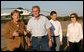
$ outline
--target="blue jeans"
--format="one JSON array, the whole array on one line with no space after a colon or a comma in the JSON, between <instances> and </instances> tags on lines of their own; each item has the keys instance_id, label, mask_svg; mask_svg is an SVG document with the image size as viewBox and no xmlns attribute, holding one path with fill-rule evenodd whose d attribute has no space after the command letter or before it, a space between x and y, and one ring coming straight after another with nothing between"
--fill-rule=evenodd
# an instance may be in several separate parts
<instances>
[{"instance_id":1,"label":"blue jeans","mask_svg":"<svg viewBox=\"0 0 84 52\"><path fill-rule=\"evenodd\" d=\"M32 45L32 50L35 51L40 51L40 44L43 51L50 51L49 45L48 42L48 36L44 37L41 39L41 40L37 38L33 37L32 38L32 43L31 41Z\"/></svg>"}]
</instances>

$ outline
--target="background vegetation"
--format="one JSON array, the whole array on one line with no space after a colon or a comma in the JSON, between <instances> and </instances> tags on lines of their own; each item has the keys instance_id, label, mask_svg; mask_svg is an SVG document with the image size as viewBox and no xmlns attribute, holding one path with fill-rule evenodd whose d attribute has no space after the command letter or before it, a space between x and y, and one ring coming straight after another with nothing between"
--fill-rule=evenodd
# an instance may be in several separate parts
<instances>
[{"instance_id":1,"label":"background vegetation","mask_svg":"<svg viewBox=\"0 0 84 52\"><path fill-rule=\"evenodd\" d=\"M60 21L70 21L70 17L69 16L59 17L61 16L57 17L57 20ZM1 23L5 23L11 20L12 19L1 19ZM23 18L20 20L23 20L26 25L29 19L25 19ZM83 21L83 16L79 16L78 19L78 20ZM50 21L51 17L49 16L46 16Z\"/></svg>"}]
</instances>

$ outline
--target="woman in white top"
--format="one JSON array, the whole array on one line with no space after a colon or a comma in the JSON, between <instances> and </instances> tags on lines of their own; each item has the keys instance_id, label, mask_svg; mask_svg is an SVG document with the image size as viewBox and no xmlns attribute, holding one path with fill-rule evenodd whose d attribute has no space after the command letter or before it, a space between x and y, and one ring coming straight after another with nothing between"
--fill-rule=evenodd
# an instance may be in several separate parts
<instances>
[{"instance_id":1,"label":"woman in white top","mask_svg":"<svg viewBox=\"0 0 84 52\"><path fill-rule=\"evenodd\" d=\"M78 15L76 13L72 13L70 16L72 22L68 25L67 32L67 46L71 47L70 48L70 51L79 51L79 46L80 40L83 40L83 33L82 29L83 31L81 24L80 25L77 21Z\"/></svg>"}]
</instances>

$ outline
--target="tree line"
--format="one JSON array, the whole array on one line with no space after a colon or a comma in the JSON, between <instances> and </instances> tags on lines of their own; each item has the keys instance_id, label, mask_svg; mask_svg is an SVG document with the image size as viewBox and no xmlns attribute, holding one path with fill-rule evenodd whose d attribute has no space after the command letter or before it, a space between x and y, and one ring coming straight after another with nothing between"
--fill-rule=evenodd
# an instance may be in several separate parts
<instances>
[{"instance_id":1,"label":"tree line","mask_svg":"<svg viewBox=\"0 0 84 52\"><path fill-rule=\"evenodd\" d=\"M58 21L70 21L70 17L68 16L60 17L59 15L57 18ZM7 20L1 20L1 23L5 23L11 20L9 19L5 19ZM20 19L23 20L26 25L29 19ZM79 16L78 19L79 20L83 21L83 16ZM51 17L49 16L46 16L50 21Z\"/></svg>"},{"instance_id":2,"label":"tree line","mask_svg":"<svg viewBox=\"0 0 84 52\"><path fill-rule=\"evenodd\" d=\"M62 21L70 21L70 17L68 16L61 17L59 16L58 15L57 20ZM78 19L79 20L83 20L83 16L79 16ZM46 16L50 21L51 17L49 16Z\"/></svg>"}]
</instances>

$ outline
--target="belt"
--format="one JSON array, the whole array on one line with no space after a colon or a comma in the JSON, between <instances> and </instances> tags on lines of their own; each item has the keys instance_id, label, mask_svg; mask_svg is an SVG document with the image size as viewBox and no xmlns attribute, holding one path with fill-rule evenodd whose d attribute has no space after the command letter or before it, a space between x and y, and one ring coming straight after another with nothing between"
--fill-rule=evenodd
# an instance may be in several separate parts
<instances>
[{"instance_id":1,"label":"belt","mask_svg":"<svg viewBox=\"0 0 84 52\"><path fill-rule=\"evenodd\" d=\"M59 37L59 35L57 36L51 36L54 37Z\"/></svg>"},{"instance_id":2,"label":"belt","mask_svg":"<svg viewBox=\"0 0 84 52\"><path fill-rule=\"evenodd\" d=\"M60 36L56 36L54 37L58 37Z\"/></svg>"},{"instance_id":3,"label":"belt","mask_svg":"<svg viewBox=\"0 0 84 52\"><path fill-rule=\"evenodd\" d=\"M31 38L36 38L41 40L43 38L47 36L42 36L34 37L34 36Z\"/></svg>"}]
</instances>

